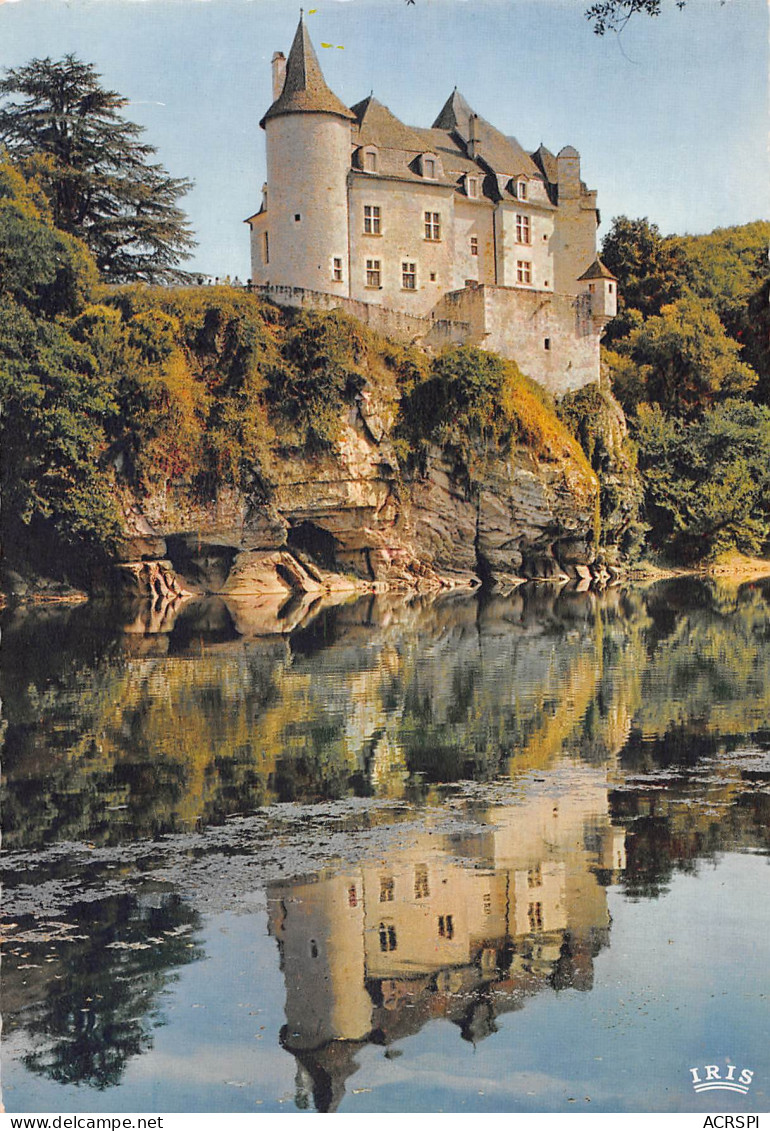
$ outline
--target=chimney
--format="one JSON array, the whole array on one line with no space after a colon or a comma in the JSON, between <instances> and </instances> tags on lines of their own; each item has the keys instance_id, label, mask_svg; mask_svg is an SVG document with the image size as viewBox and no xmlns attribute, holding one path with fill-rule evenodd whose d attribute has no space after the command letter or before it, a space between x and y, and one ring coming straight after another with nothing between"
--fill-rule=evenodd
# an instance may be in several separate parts
<instances>
[{"instance_id":1,"label":"chimney","mask_svg":"<svg viewBox=\"0 0 770 1131\"><path fill-rule=\"evenodd\" d=\"M282 92L284 87L286 72L286 58L282 52L274 52L271 63L272 67L272 91L273 101L277 100Z\"/></svg>"},{"instance_id":2,"label":"chimney","mask_svg":"<svg viewBox=\"0 0 770 1131\"><path fill-rule=\"evenodd\" d=\"M469 137L467 149L470 158L475 159L478 155L477 114L471 114L469 118Z\"/></svg>"}]
</instances>

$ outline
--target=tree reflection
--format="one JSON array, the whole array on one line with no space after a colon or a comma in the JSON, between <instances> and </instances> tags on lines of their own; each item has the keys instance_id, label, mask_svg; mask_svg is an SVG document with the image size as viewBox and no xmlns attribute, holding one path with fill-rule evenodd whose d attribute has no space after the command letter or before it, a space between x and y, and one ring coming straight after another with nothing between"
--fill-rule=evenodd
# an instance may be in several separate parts
<instances>
[{"instance_id":1,"label":"tree reflection","mask_svg":"<svg viewBox=\"0 0 770 1131\"><path fill-rule=\"evenodd\" d=\"M176 895L155 894L146 896L116 896L74 907L66 924L51 924L53 935L25 921L10 936L4 963L5 1024L9 1031L22 1027L29 1050L21 1059L27 1069L63 1084L78 1084L101 1090L119 1085L129 1061L152 1046L152 1031L164 1022L160 997L175 978L174 970L203 956L194 939L200 916ZM32 979L35 1000L28 1003L30 971L38 975Z\"/></svg>"},{"instance_id":2,"label":"tree reflection","mask_svg":"<svg viewBox=\"0 0 770 1131\"><path fill-rule=\"evenodd\" d=\"M220 600L184 604L159 634L150 632L136 610L111 618L88 607L62 612L8 613L4 645L7 658L0 680L6 715L4 806L5 846L16 849L74 838L108 844L216 823L273 802L333 800L353 794L421 803L451 781L487 782L549 767L566 750L591 765L617 767L623 775L683 766L770 736L770 590L764 582L729 588L686 578L640 590L611 590L602 594L530 585L511 595L441 599L376 597L312 611L295 633L278 634L271 619L259 636L255 610L249 619Z\"/></svg>"}]
</instances>

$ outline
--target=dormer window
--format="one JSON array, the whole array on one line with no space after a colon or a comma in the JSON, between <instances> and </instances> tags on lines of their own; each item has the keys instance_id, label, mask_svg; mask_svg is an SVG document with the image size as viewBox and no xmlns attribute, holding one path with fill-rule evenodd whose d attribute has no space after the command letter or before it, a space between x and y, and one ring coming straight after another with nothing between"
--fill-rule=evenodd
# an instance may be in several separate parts
<instances>
[{"instance_id":1,"label":"dormer window","mask_svg":"<svg viewBox=\"0 0 770 1131\"><path fill-rule=\"evenodd\" d=\"M518 178L515 187L515 194L518 200L528 200L528 183L526 178Z\"/></svg>"},{"instance_id":2,"label":"dormer window","mask_svg":"<svg viewBox=\"0 0 770 1131\"><path fill-rule=\"evenodd\" d=\"M365 172L370 173L376 173L378 168L378 157L377 150L371 146L363 150L362 159L362 167Z\"/></svg>"},{"instance_id":3,"label":"dormer window","mask_svg":"<svg viewBox=\"0 0 770 1131\"><path fill-rule=\"evenodd\" d=\"M421 157L421 171L423 178L431 180L437 180L439 173L439 165L437 157L434 155L428 154Z\"/></svg>"},{"instance_id":4,"label":"dormer window","mask_svg":"<svg viewBox=\"0 0 770 1131\"><path fill-rule=\"evenodd\" d=\"M479 194L479 179L475 176L467 175L465 180L466 182L466 192L468 197L474 199L478 198Z\"/></svg>"}]
</instances>

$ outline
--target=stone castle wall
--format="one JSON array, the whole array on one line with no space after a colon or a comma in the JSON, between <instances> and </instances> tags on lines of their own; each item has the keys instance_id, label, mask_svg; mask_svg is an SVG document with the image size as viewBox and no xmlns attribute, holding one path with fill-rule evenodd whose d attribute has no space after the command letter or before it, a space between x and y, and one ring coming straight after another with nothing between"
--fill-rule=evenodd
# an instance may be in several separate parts
<instances>
[{"instance_id":1,"label":"stone castle wall","mask_svg":"<svg viewBox=\"0 0 770 1131\"><path fill-rule=\"evenodd\" d=\"M255 292L281 306L319 310L341 309L382 335L437 351L448 346L471 344L516 361L521 370L557 397L598 380L600 371L599 334L600 326L591 315L591 295L555 295L513 288L483 285L464 288L444 295L428 318L385 307L298 287L266 285L253 287Z\"/></svg>"},{"instance_id":2,"label":"stone castle wall","mask_svg":"<svg viewBox=\"0 0 770 1131\"><path fill-rule=\"evenodd\" d=\"M280 306L318 310L330 310L339 309L356 318L376 332L405 343L416 343L437 350L447 346L465 344L471 340L471 327L466 323L458 320L414 315L405 312L344 297L297 287L269 285L251 287L254 292Z\"/></svg>"},{"instance_id":3,"label":"stone castle wall","mask_svg":"<svg viewBox=\"0 0 770 1131\"><path fill-rule=\"evenodd\" d=\"M438 316L471 325L468 342L516 361L521 370L557 397L588 384L599 381L600 365L599 338L601 326L590 315L590 294L571 295L554 294L495 286L480 286L462 289L443 296L435 311Z\"/></svg>"}]
</instances>

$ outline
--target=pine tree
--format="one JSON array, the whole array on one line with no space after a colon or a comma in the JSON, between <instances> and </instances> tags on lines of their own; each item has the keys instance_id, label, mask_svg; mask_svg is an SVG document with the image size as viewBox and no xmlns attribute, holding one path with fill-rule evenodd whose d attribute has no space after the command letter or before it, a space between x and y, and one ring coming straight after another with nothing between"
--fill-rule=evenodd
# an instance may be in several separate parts
<instances>
[{"instance_id":1,"label":"pine tree","mask_svg":"<svg viewBox=\"0 0 770 1131\"><path fill-rule=\"evenodd\" d=\"M144 129L121 116L127 100L118 93L104 88L94 67L69 54L61 60L35 59L21 68L8 70L0 83L0 143L26 175L32 175L47 193L55 226L82 239L92 252L103 279L109 282L176 282L185 276L178 263L188 257L194 242L188 221L176 201L191 188L191 181L173 177L153 159L157 149L140 139Z\"/></svg>"}]
</instances>

